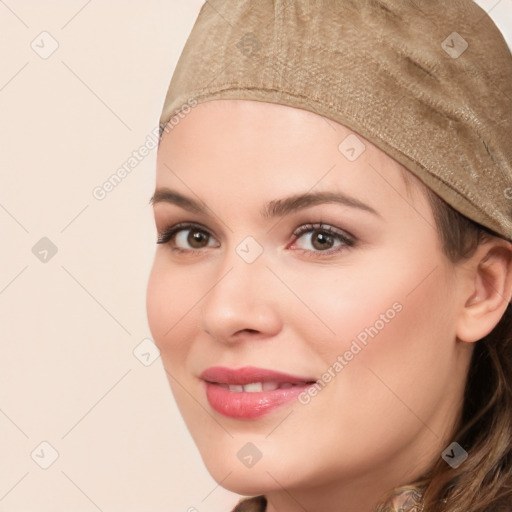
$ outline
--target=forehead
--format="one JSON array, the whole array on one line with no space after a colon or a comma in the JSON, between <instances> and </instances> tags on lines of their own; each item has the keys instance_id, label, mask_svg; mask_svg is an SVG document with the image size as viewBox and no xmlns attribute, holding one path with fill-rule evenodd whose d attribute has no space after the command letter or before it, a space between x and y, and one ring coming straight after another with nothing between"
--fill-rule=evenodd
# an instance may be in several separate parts
<instances>
[{"instance_id":1,"label":"forehead","mask_svg":"<svg viewBox=\"0 0 512 512\"><path fill-rule=\"evenodd\" d=\"M178 116L163 134L158 152L157 171L157 186L174 186L183 190L185 178L201 198L201 192L210 195L243 187L248 195L264 192L265 197L274 196L280 189L285 193L314 188L350 191L360 197L372 198L379 203L401 198L407 208L407 202L424 199L424 184L406 168L366 139L346 126L309 111L278 104L244 100L216 100L197 104L187 115Z\"/></svg>"}]
</instances>

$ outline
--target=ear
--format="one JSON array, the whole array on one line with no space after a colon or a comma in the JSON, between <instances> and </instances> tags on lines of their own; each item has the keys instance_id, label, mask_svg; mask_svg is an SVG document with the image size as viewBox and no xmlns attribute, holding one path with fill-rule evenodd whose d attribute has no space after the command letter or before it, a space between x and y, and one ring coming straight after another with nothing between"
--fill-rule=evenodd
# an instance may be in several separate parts
<instances>
[{"instance_id":1,"label":"ear","mask_svg":"<svg viewBox=\"0 0 512 512\"><path fill-rule=\"evenodd\" d=\"M462 264L461 271L462 287L463 291L462 300L463 305L457 320L457 338L465 342L474 342L480 340L492 331L503 315L511 299L512 293L512 244L506 240L494 236L492 239L481 244L471 258Z\"/></svg>"}]
</instances>

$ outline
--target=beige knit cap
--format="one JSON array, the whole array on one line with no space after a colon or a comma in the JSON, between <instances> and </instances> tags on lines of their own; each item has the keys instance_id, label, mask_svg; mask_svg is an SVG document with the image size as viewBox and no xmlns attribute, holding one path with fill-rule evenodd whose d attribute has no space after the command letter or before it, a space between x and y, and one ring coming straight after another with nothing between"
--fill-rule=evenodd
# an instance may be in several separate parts
<instances>
[{"instance_id":1,"label":"beige knit cap","mask_svg":"<svg viewBox=\"0 0 512 512\"><path fill-rule=\"evenodd\" d=\"M311 111L342 124L367 139L407 168L456 210L512 242L512 55L501 33L487 13L471 0L208 0L202 7L173 74L160 118L160 130L168 131L198 103L221 99L243 99L282 104Z\"/></svg>"}]
</instances>

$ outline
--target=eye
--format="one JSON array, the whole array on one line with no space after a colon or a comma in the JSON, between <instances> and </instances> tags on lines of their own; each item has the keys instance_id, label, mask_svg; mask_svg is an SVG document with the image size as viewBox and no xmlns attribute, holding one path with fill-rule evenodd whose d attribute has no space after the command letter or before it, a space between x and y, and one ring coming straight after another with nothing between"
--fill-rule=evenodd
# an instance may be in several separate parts
<instances>
[{"instance_id":1,"label":"eye","mask_svg":"<svg viewBox=\"0 0 512 512\"><path fill-rule=\"evenodd\" d=\"M331 226L320 223L321 224L307 224L300 227L293 233L296 241L301 238L305 238L305 243L299 250L307 252L322 252L330 254L340 251L347 247L352 247L355 243L355 239L351 236L347 235ZM307 234L315 235L309 237L303 237ZM308 245L314 249L307 248ZM339 244L336 246L336 242Z\"/></svg>"},{"instance_id":2,"label":"eye","mask_svg":"<svg viewBox=\"0 0 512 512\"><path fill-rule=\"evenodd\" d=\"M294 242L303 239L302 247L293 250L299 250L306 253L317 253L331 254L355 245L355 238L331 226L320 223L318 224L308 224L301 226L293 232ZM158 237L157 244L169 244L173 251L193 253L207 247L219 247L208 230L199 224L182 222L165 229ZM305 237L306 234L314 235L315 236Z\"/></svg>"},{"instance_id":3,"label":"eye","mask_svg":"<svg viewBox=\"0 0 512 512\"><path fill-rule=\"evenodd\" d=\"M165 244L169 243L172 246L173 250L187 252L201 249L209 246L209 242L213 240L210 233L200 225L191 223L180 223L166 229L161 233L159 233L157 244Z\"/></svg>"}]
</instances>

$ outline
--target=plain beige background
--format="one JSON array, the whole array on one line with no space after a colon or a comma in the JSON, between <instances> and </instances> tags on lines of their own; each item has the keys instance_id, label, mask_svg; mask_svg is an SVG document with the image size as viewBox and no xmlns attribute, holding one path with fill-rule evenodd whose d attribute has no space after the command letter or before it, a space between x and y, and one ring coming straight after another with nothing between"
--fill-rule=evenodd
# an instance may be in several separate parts
<instances>
[{"instance_id":1,"label":"plain beige background","mask_svg":"<svg viewBox=\"0 0 512 512\"><path fill-rule=\"evenodd\" d=\"M1 45L0 92L0 226L3 234L0 267L0 322L1 328L0 389L0 512L120 511L229 512L239 497L219 487L207 472L174 403L147 324L145 305L146 286L155 247L156 234L148 201L154 189L156 151L151 148L118 185L99 199L92 194L144 144L155 129L172 72L203 0L88 0L33 1L0 0ZM481 4L512 41L512 0L481 0Z\"/></svg>"}]
</instances>

